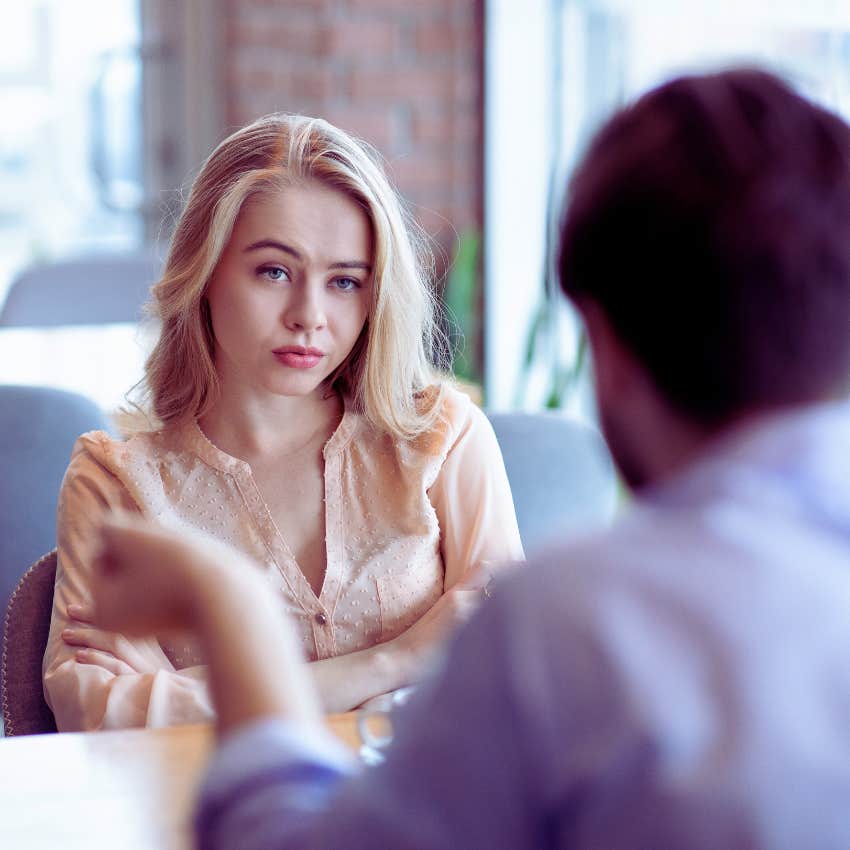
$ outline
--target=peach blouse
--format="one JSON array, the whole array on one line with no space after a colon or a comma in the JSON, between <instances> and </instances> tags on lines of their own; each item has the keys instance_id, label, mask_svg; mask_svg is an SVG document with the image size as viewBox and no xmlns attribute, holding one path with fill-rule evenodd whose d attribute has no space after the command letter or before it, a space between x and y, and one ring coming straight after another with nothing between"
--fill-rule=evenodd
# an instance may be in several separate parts
<instances>
[{"instance_id":1,"label":"peach blouse","mask_svg":"<svg viewBox=\"0 0 850 850\"><path fill-rule=\"evenodd\" d=\"M209 442L195 422L118 441L99 431L85 434L78 439L60 492L57 529L58 563L51 628L44 659L44 690L60 730L169 725L207 720L213 715L203 662L191 638L133 640L129 642L152 663L156 673L115 675L98 665L79 664L60 634L68 624L67 605L90 602L89 579L98 516L119 507L174 525L186 523L232 545L253 557L300 635L307 659L316 660L353 652L396 637L414 623L469 570L485 562L505 562L523 557L509 486L498 444L486 416L460 392L448 387L439 419L431 432L413 441L399 441L372 428L362 416L347 408L338 427L325 446L326 575L319 596L315 595L277 528L245 462L224 453Z\"/></svg>"}]
</instances>

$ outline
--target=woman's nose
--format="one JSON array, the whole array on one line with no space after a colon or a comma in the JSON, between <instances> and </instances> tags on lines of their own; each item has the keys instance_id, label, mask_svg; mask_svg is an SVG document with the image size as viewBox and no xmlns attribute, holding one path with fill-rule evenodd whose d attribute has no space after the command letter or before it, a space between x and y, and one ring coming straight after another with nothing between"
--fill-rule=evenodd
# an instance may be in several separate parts
<instances>
[{"instance_id":1,"label":"woman's nose","mask_svg":"<svg viewBox=\"0 0 850 850\"><path fill-rule=\"evenodd\" d=\"M320 330L327 323L322 298L322 291L317 287L308 283L294 288L283 313L283 320L285 325L290 328L306 331Z\"/></svg>"}]
</instances>

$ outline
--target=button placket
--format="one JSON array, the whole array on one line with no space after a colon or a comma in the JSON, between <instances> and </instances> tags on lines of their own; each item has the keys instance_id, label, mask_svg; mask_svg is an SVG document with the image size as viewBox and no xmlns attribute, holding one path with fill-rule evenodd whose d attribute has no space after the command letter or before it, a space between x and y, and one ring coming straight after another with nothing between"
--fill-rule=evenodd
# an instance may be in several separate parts
<instances>
[{"instance_id":1,"label":"button placket","mask_svg":"<svg viewBox=\"0 0 850 850\"><path fill-rule=\"evenodd\" d=\"M330 618L325 611L319 610L314 613L311 618L313 622L312 630L317 659L322 659L331 657L335 654L334 647L335 643L334 639L333 630Z\"/></svg>"}]
</instances>

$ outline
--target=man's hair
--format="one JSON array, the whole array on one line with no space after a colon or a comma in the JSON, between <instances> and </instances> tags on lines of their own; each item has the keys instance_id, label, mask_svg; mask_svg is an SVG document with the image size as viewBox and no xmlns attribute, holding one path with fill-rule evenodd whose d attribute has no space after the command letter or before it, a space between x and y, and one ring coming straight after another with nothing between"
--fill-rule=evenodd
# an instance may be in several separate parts
<instances>
[{"instance_id":1,"label":"man's hair","mask_svg":"<svg viewBox=\"0 0 850 850\"><path fill-rule=\"evenodd\" d=\"M563 290L573 299L590 299L602 309L620 340L645 367L670 404L697 421L721 424L750 411L833 398L850 386L850 128L841 118L801 97L780 79L764 71L740 69L676 79L651 91L613 117L596 136L575 175L562 227L558 263Z\"/></svg>"}]
</instances>

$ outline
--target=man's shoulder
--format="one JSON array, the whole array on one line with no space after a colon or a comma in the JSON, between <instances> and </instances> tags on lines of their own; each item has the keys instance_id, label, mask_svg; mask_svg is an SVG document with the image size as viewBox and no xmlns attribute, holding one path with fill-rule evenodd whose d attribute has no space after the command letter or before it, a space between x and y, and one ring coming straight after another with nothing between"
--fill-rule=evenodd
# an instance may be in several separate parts
<instances>
[{"instance_id":1,"label":"man's shoulder","mask_svg":"<svg viewBox=\"0 0 850 850\"><path fill-rule=\"evenodd\" d=\"M510 577L509 583L516 587L515 593L533 593L573 596L579 593L586 593L639 572L647 572L647 578L664 570L671 558L681 554L683 541L693 542L693 530L686 527L690 523L678 523L653 510L633 509L610 527L561 538L554 537L545 545L530 554L527 568Z\"/></svg>"},{"instance_id":2,"label":"man's shoulder","mask_svg":"<svg viewBox=\"0 0 850 850\"><path fill-rule=\"evenodd\" d=\"M609 530L553 544L530 555L527 567L505 581L504 594L510 597L511 617L543 624L543 629L556 634L562 622L608 645L623 642L651 646L661 659L672 642L686 642L705 648L726 644L756 651L761 643L784 641L789 631L806 630L805 621L813 621L807 632L836 628L850 640L850 608L850 587L845 568L850 558L850 540L777 515L771 523L759 512L746 512L738 503L718 502L675 510L639 504Z\"/></svg>"},{"instance_id":3,"label":"man's shoulder","mask_svg":"<svg viewBox=\"0 0 850 850\"><path fill-rule=\"evenodd\" d=\"M506 615L518 629L522 620L531 628L553 635L566 631L583 633L589 640L607 643L618 628L648 633L671 612L690 612L677 627L686 632L707 621L721 623L724 607L737 607L744 612L758 588L772 579L769 573L748 550L713 527L713 518L702 510L669 512L645 505L634 506L610 528L553 542L530 554L526 567L505 578L503 592L508 598Z\"/></svg>"}]
</instances>

